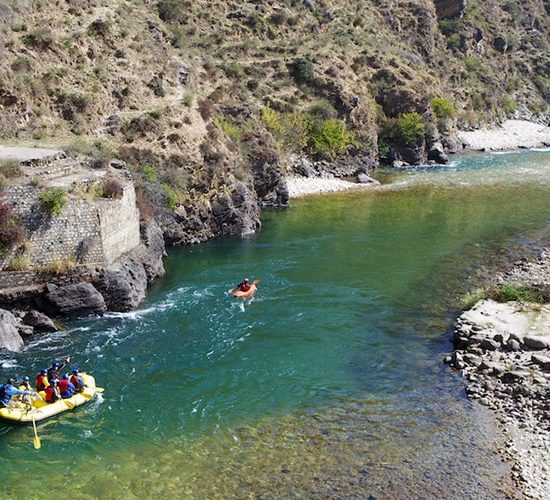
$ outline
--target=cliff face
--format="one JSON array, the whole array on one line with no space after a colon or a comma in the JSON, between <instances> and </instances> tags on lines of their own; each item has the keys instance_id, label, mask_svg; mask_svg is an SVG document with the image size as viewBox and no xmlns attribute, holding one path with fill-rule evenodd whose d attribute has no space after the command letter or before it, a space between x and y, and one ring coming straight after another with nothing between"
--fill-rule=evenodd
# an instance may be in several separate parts
<instances>
[{"instance_id":1,"label":"cliff face","mask_svg":"<svg viewBox=\"0 0 550 500\"><path fill-rule=\"evenodd\" d=\"M5 139L32 140L61 145L90 154L100 161L116 156L128 161L137 184L138 203L144 217L156 217L170 243L192 243L216 236L240 236L259 228L260 205L285 206L288 198L283 177L297 155L327 162L327 169L342 175L368 171L381 158L414 162L425 161L429 150L441 142L449 149L457 148L453 130L517 114L532 118L548 116L550 97L550 3L546 0L390 0L289 0L278 2L195 0L124 1L120 0L24 1L0 1L1 22L0 65L0 136Z\"/></svg>"}]
</instances>

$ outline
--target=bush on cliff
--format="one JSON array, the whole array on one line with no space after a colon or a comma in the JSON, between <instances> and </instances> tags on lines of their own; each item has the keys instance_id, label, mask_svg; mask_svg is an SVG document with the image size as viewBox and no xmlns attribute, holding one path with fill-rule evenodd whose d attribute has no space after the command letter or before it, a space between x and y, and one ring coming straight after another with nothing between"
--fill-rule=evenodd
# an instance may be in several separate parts
<instances>
[{"instance_id":1,"label":"bush on cliff","mask_svg":"<svg viewBox=\"0 0 550 500\"><path fill-rule=\"evenodd\" d=\"M347 129L345 124L338 120L331 119L322 122L318 125L312 125L310 133L310 146L314 153L323 156L332 156L341 152L351 145L355 144L355 136L354 132Z\"/></svg>"},{"instance_id":2,"label":"bush on cliff","mask_svg":"<svg viewBox=\"0 0 550 500\"><path fill-rule=\"evenodd\" d=\"M41 207L50 217L54 215L58 215L63 209L67 204L67 195L66 191L60 188L53 188L45 191L41 194L40 199Z\"/></svg>"},{"instance_id":3,"label":"bush on cliff","mask_svg":"<svg viewBox=\"0 0 550 500\"><path fill-rule=\"evenodd\" d=\"M456 111L455 107L453 103L447 99L442 97L434 97L431 101L431 107L436 117L441 119L445 118L449 118L453 116Z\"/></svg>"},{"instance_id":4,"label":"bush on cliff","mask_svg":"<svg viewBox=\"0 0 550 500\"><path fill-rule=\"evenodd\" d=\"M103 198L118 199L122 198L124 193L124 189L122 185L118 180L114 179L108 179L103 182L101 189L101 197Z\"/></svg>"},{"instance_id":5,"label":"bush on cliff","mask_svg":"<svg viewBox=\"0 0 550 500\"><path fill-rule=\"evenodd\" d=\"M18 218L13 212L11 205L4 201L0 201L0 252L6 252L24 241L26 235L24 226L23 226Z\"/></svg>"},{"instance_id":6,"label":"bush on cliff","mask_svg":"<svg viewBox=\"0 0 550 500\"><path fill-rule=\"evenodd\" d=\"M415 112L411 113L405 113L400 115L397 120L395 128L395 136L401 143L407 145L415 142L424 137L425 131L425 125L422 116Z\"/></svg>"}]
</instances>

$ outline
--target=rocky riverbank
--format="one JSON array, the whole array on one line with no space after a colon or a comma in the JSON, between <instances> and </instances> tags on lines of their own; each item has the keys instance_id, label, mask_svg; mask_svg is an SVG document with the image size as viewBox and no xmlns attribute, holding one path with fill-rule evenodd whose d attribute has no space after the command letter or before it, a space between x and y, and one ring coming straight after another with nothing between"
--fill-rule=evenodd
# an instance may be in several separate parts
<instances>
[{"instance_id":1,"label":"rocky riverbank","mask_svg":"<svg viewBox=\"0 0 550 500\"><path fill-rule=\"evenodd\" d=\"M519 300L502 303L489 299L483 299L457 319L453 337L455 351L444 359L467 380L466 392L469 397L494 410L507 440L503 453L514 462L513 469L514 479L529 498L550 498L550 475L549 471L550 455L550 304L538 304ZM493 285L513 287L517 290L527 290L536 297L547 299L550 282L550 250L543 249L539 258L533 261L520 260L510 269L497 277Z\"/></svg>"}]
</instances>

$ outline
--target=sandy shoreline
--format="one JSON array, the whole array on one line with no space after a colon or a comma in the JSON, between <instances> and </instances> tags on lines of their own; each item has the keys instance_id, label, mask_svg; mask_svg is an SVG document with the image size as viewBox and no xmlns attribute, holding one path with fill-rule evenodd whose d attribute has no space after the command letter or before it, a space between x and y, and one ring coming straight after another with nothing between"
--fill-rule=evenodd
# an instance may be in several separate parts
<instances>
[{"instance_id":1,"label":"sandy shoreline","mask_svg":"<svg viewBox=\"0 0 550 500\"><path fill-rule=\"evenodd\" d=\"M458 136L466 149L476 151L490 151L524 149L546 147L550 147L550 127L535 123L523 120L508 120L503 123L501 127L488 129L481 129L473 131L463 131L459 132Z\"/></svg>"}]
</instances>

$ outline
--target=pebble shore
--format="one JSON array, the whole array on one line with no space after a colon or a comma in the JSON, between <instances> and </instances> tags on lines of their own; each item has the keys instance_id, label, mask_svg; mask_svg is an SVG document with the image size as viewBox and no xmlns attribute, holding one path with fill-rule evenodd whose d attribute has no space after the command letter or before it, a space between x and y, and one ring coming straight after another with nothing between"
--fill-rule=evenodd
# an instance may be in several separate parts
<instances>
[{"instance_id":1,"label":"pebble shore","mask_svg":"<svg viewBox=\"0 0 550 500\"><path fill-rule=\"evenodd\" d=\"M550 147L550 127L529 121L521 120L508 120L503 123L501 127L488 129L482 129L471 131L463 131L459 132L458 136L465 148L474 151L498 151L533 148L543 148Z\"/></svg>"},{"instance_id":2,"label":"pebble shore","mask_svg":"<svg viewBox=\"0 0 550 500\"><path fill-rule=\"evenodd\" d=\"M453 339L455 349L452 354L445 357L444 361L460 372L467 382L466 392L469 397L494 410L507 441L502 453L512 461L513 478L528 498L543 499L550 498L550 304L530 304L518 302L498 303L491 300L482 300L471 309L463 313L456 321ZM550 286L550 249L543 249L538 259L531 262L523 260L516 262L512 269L496 278L497 283L513 283L526 286L541 287Z\"/></svg>"},{"instance_id":3,"label":"pebble shore","mask_svg":"<svg viewBox=\"0 0 550 500\"><path fill-rule=\"evenodd\" d=\"M289 192L289 196L291 199L316 194L321 194L356 189L363 189L372 187L372 185L351 182L336 178L306 177L291 177L287 179L287 185Z\"/></svg>"}]
</instances>

